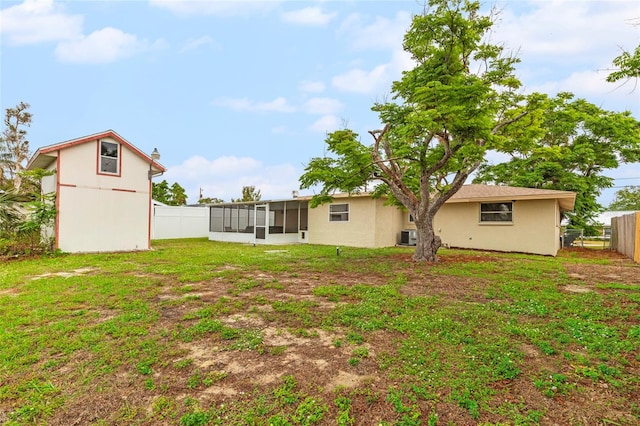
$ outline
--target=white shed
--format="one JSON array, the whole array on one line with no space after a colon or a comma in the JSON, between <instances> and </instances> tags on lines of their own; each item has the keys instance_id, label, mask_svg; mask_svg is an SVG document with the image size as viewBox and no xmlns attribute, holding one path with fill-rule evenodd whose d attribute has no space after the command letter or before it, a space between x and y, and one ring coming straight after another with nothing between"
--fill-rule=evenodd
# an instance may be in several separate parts
<instances>
[{"instance_id":1,"label":"white shed","mask_svg":"<svg viewBox=\"0 0 640 426\"><path fill-rule=\"evenodd\" d=\"M53 232L55 236L55 247L65 252L98 252L144 250L150 249L152 177L165 171L163 166L112 130L111 130L42 147L37 150L27 165L28 169L39 168L55 172L53 176L44 177L41 190L46 193L55 193L57 215Z\"/></svg>"}]
</instances>

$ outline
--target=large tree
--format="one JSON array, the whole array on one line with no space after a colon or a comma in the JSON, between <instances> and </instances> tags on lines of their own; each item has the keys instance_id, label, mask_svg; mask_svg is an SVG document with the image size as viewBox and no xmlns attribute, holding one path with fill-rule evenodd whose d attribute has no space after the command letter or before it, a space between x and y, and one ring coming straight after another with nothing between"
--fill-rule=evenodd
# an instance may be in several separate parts
<instances>
[{"instance_id":1,"label":"large tree","mask_svg":"<svg viewBox=\"0 0 640 426\"><path fill-rule=\"evenodd\" d=\"M330 201L334 192L359 192L369 184L376 184L374 196L387 195L392 203L404 206L414 218L417 231L417 241L414 259L418 261L435 261L441 242L433 227L434 217L445 202L456 193L481 163L487 150L501 143L513 123L527 115L526 105L522 105L523 97L517 93L520 83L513 73L518 59L505 54L501 45L492 43L487 39L492 23L492 17L480 15L480 2L459 0L431 0L425 14L414 17L410 28L405 36L403 48L412 55L415 66L412 70L404 72L401 79L392 84L392 101L375 104L372 109L377 112L383 125L381 129L369 132L374 142L370 145L361 144L356 133L348 129L338 130L328 135L326 141L330 155L311 159L301 179L301 189L321 185L321 190L311 201L311 207Z\"/></svg>"},{"instance_id":2,"label":"large tree","mask_svg":"<svg viewBox=\"0 0 640 426\"><path fill-rule=\"evenodd\" d=\"M500 164L483 164L478 171L476 182L489 182L534 188L575 191L577 195L574 211L567 214L570 220L570 227L584 229L589 233L594 232L593 219L602 208L597 199L602 190L613 186L613 179L605 175L606 169L615 169L622 163L640 161L640 124L627 112L616 112L606 111L582 99L575 99L571 93L560 93L556 97L544 99L535 115L539 122L529 132L524 133L502 145L499 149L510 156L510 160Z\"/></svg>"},{"instance_id":3,"label":"large tree","mask_svg":"<svg viewBox=\"0 0 640 426\"><path fill-rule=\"evenodd\" d=\"M24 169L30 154L29 149L29 142L26 138L27 131L22 127L29 127L32 119L32 114L27 111L30 107L29 103L22 102L14 108L8 108L5 115L4 122L5 127L0 138L0 188L12 189L16 192L21 193L22 179L21 173Z\"/></svg>"},{"instance_id":4,"label":"large tree","mask_svg":"<svg viewBox=\"0 0 640 426\"><path fill-rule=\"evenodd\" d=\"M238 199L233 199L230 201L235 202L259 201L261 198L261 190L256 190L255 186L244 186L242 189L242 197Z\"/></svg>"},{"instance_id":5,"label":"large tree","mask_svg":"<svg viewBox=\"0 0 640 426\"><path fill-rule=\"evenodd\" d=\"M609 206L608 209L613 211L638 210L640 211L640 186L628 186L618 190L615 194L614 199Z\"/></svg>"},{"instance_id":6,"label":"large tree","mask_svg":"<svg viewBox=\"0 0 640 426\"><path fill-rule=\"evenodd\" d=\"M224 203L224 200L216 197L203 197L198 200L198 204L213 204Z\"/></svg>"},{"instance_id":7,"label":"large tree","mask_svg":"<svg viewBox=\"0 0 640 426\"><path fill-rule=\"evenodd\" d=\"M170 188L170 205L178 206L181 205L185 205L187 200L186 190L180 185L175 181Z\"/></svg>"},{"instance_id":8,"label":"large tree","mask_svg":"<svg viewBox=\"0 0 640 426\"><path fill-rule=\"evenodd\" d=\"M154 182L152 186L152 196L154 200L173 206L185 205L187 198L186 192L184 188L175 181L170 187L166 180L162 180L161 182L157 183Z\"/></svg>"}]
</instances>

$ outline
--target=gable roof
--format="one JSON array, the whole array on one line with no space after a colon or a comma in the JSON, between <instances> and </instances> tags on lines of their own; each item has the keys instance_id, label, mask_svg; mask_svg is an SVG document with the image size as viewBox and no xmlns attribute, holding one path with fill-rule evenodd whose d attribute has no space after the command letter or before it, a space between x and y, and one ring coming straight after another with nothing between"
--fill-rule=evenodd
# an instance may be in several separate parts
<instances>
[{"instance_id":1,"label":"gable roof","mask_svg":"<svg viewBox=\"0 0 640 426\"><path fill-rule=\"evenodd\" d=\"M573 210L576 196L576 192L542 189L518 187L494 185L471 184L463 185L446 203L480 202L489 202L499 200L528 200L551 199L557 199L560 205L561 210L566 211Z\"/></svg>"},{"instance_id":2,"label":"gable roof","mask_svg":"<svg viewBox=\"0 0 640 426\"><path fill-rule=\"evenodd\" d=\"M113 139L125 146L135 154L150 163L153 161L153 168L161 172L165 172L166 168L160 164L114 131L112 130L107 130L102 132L50 145L39 148L30 159L27 165L27 169L42 168L48 167L52 162L56 160L59 151L70 147L108 137Z\"/></svg>"}]
</instances>

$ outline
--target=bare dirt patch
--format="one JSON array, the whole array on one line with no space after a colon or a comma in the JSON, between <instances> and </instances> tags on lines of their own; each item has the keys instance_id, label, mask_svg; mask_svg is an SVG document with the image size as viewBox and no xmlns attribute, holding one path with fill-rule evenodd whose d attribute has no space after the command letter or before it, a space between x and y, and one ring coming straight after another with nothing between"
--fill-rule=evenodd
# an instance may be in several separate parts
<instances>
[{"instance_id":1,"label":"bare dirt patch","mask_svg":"<svg viewBox=\"0 0 640 426\"><path fill-rule=\"evenodd\" d=\"M62 277L67 278L75 276L79 276L95 272L98 268L88 267L84 267L86 268L81 268L70 271L64 271L47 273L31 277L32 280L36 280L44 278L56 276L57 277Z\"/></svg>"},{"instance_id":2,"label":"bare dirt patch","mask_svg":"<svg viewBox=\"0 0 640 426\"><path fill-rule=\"evenodd\" d=\"M324 312L332 310L341 303L313 294L318 286L333 283L348 286L363 284L378 286L389 282L389 276L376 272L327 271L323 272L301 270L280 275L258 271L246 275L237 267L226 265L218 270L239 273L235 278L216 277L211 280L188 284L190 291L182 293L175 290L184 284L168 282L157 297L160 317L155 326L157 330L176 330L196 323L198 319L184 320L197 309L218 303L223 298L229 299L232 313L216 316L223 324L241 330L258 330L263 339L259 350L233 350L224 339L208 337L180 343L170 359L155 366L153 376L140 376L131 365L123 365L108 383L99 383L94 391L75 399L49 421L51 425L88 424L100 418L122 419L122 406L139 407L147 415L154 412L159 397L144 391L141 381L149 378L164 388L163 397L174 398L182 404L189 398L195 399L201 407L211 407L252 401L256 388L265 392L278 386L286 375L295 375L300 390L319 395L331 403L339 392L348 393L352 400L351 413L358 425L376 425L383 421L400 421L402 417L387 400L388 389L397 387L396 379L381 367L382 357L394 353L404 336L390 331L370 333L364 343L346 343L346 331L336 324L328 324L323 328L299 327L295 324L280 321L275 315L274 302L313 302L313 309ZM603 419L631 425L633 420L616 390L586 381L582 383L585 393L547 398L533 385L536 378L527 371L548 371L570 375L571 371L560 357L547 357L535 344L525 343L519 348L523 355L520 367L524 373L515 379L493 384L496 395L492 413L484 411L481 421L498 423L505 418L497 414L505 404L544 413L542 424L603 424ZM406 296L434 296L443 302L456 301L487 303L486 292L489 280L475 277L439 275L428 265L417 268L409 253L392 256L397 266L395 272L406 277L399 291ZM601 291L596 285L609 283L640 284L640 268L613 253L588 250L572 250L571 257L592 257L600 254L615 264L603 265L566 263L567 283L560 288L570 293ZM443 391L429 400L417 401L423 425L430 413L437 412L441 423L468 425L478 424L469 411L447 399L447 392ZM508 261L498 256L457 254L441 257L440 263L446 265ZM189 380L196 374L216 378L214 382L190 387ZM336 425L336 408L332 406L322 425ZM351 363L356 348L366 348L367 356ZM253 287L239 290L238 282L244 279L258 283ZM176 424L176 419L156 419L152 424ZM132 419L140 419L142 414L132 412ZM192 362L187 367L179 368L180 362ZM629 359L636 367L638 359ZM199 304L190 303L196 297Z\"/></svg>"}]
</instances>

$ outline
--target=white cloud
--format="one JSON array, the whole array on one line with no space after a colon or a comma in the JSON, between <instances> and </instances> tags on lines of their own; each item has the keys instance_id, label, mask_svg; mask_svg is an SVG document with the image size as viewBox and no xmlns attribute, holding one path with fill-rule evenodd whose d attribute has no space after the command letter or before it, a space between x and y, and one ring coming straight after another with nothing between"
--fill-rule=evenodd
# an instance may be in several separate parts
<instances>
[{"instance_id":1,"label":"white cloud","mask_svg":"<svg viewBox=\"0 0 640 426\"><path fill-rule=\"evenodd\" d=\"M303 25L319 26L323 26L327 24L336 17L336 13L325 13L318 7L308 7L301 9L283 13L282 19L286 22Z\"/></svg>"},{"instance_id":2,"label":"white cloud","mask_svg":"<svg viewBox=\"0 0 640 426\"><path fill-rule=\"evenodd\" d=\"M94 32L87 36L81 36L72 40L60 42L55 50L55 55L60 61L70 63L82 63L97 64L110 63L121 59L130 57L140 52L155 48L163 47L163 41L158 41L155 45L151 45L146 41L141 41L134 35L126 33L118 29L107 27Z\"/></svg>"},{"instance_id":3,"label":"white cloud","mask_svg":"<svg viewBox=\"0 0 640 426\"><path fill-rule=\"evenodd\" d=\"M277 7L280 2L275 0L263 1L246 1L238 0L234 1L226 0L149 0L150 5L168 10L173 13L179 16L193 16L204 15L227 16L247 15L269 11Z\"/></svg>"},{"instance_id":4,"label":"white cloud","mask_svg":"<svg viewBox=\"0 0 640 426\"><path fill-rule=\"evenodd\" d=\"M305 112L311 114L324 115L333 114L342 110L344 106L339 100L331 98L312 98L305 102L304 107Z\"/></svg>"},{"instance_id":5,"label":"white cloud","mask_svg":"<svg viewBox=\"0 0 640 426\"><path fill-rule=\"evenodd\" d=\"M260 102L252 101L246 98L232 98L220 97L222 98L217 98L212 101L212 105L229 108L235 111L266 112L277 112L288 113L293 112L297 109L290 105L285 98L279 97L269 102Z\"/></svg>"},{"instance_id":6,"label":"white cloud","mask_svg":"<svg viewBox=\"0 0 640 426\"><path fill-rule=\"evenodd\" d=\"M300 83L299 87L302 92L309 93L320 93L324 91L325 89L325 85L323 82L317 81L311 81L305 80Z\"/></svg>"},{"instance_id":7,"label":"white cloud","mask_svg":"<svg viewBox=\"0 0 640 426\"><path fill-rule=\"evenodd\" d=\"M505 41L510 49L520 49L520 54L529 58L540 58L544 61L554 60L555 64L573 64L584 61L602 62L611 59L617 55L617 46L621 45L630 48L637 46L637 32L631 24L631 19L637 17L640 11L636 2L626 1L535 1L527 3L529 7L523 10L516 7L510 1L500 15L499 20L493 28L493 41Z\"/></svg>"},{"instance_id":8,"label":"white cloud","mask_svg":"<svg viewBox=\"0 0 640 426\"><path fill-rule=\"evenodd\" d=\"M571 74L564 78L547 82L527 88L532 92L536 92L545 93L553 96L559 92L571 92L578 98L583 98L592 103L606 110L617 111L629 110L633 112L637 115L640 110L640 103L637 91L632 92L633 86L618 85L606 82L607 71L579 71Z\"/></svg>"},{"instance_id":9,"label":"white cloud","mask_svg":"<svg viewBox=\"0 0 640 426\"><path fill-rule=\"evenodd\" d=\"M351 92L363 94L371 94L381 90L390 79L388 63L377 66L370 71L366 71L361 69L354 69L332 78L332 84L339 90L345 92Z\"/></svg>"},{"instance_id":10,"label":"white cloud","mask_svg":"<svg viewBox=\"0 0 640 426\"><path fill-rule=\"evenodd\" d=\"M52 0L27 0L20 4L0 10L0 34L8 40L9 44L20 45L52 41L68 40L73 39L82 34L83 16L65 14L62 6Z\"/></svg>"},{"instance_id":11,"label":"white cloud","mask_svg":"<svg viewBox=\"0 0 640 426\"><path fill-rule=\"evenodd\" d=\"M201 187L204 197L216 197L227 201L241 196L242 186L255 186L257 190L260 190L262 199L282 199L291 197L291 191L299 187L298 179L302 171L289 164L265 165L260 161L250 157L240 157L230 156L220 157L210 160L201 156L194 156L175 166L169 166L166 172L160 180L164 179L170 183L177 182L186 189L188 197L188 203L197 203Z\"/></svg>"},{"instance_id":12,"label":"white cloud","mask_svg":"<svg viewBox=\"0 0 640 426\"><path fill-rule=\"evenodd\" d=\"M210 160L200 155L196 155L189 158L179 165L169 167L165 174L167 178L175 179L180 182L177 176L187 180L210 178L219 178L231 174L235 174L240 170L247 172L259 171L262 167L261 162L253 158L247 157L225 156Z\"/></svg>"},{"instance_id":13,"label":"white cloud","mask_svg":"<svg viewBox=\"0 0 640 426\"><path fill-rule=\"evenodd\" d=\"M212 46L218 48L219 46L213 39L213 38L207 35L208 36L204 36L194 39L188 40L181 50L181 52L193 51L203 46L208 46L206 45Z\"/></svg>"},{"instance_id":14,"label":"white cloud","mask_svg":"<svg viewBox=\"0 0 640 426\"><path fill-rule=\"evenodd\" d=\"M352 69L332 78L332 85L339 90L345 92L374 95L381 95L390 91L392 82L401 78L402 71L408 70L416 66L410 54L404 51L400 42L391 48L391 56L389 62L373 66L369 71L360 67Z\"/></svg>"},{"instance_id":15,"label":"white cloud","mask_svg":"<svg viewBox=\"0 0 640 426\"><path fill-rule=\"evenodd\" d=\"M359 14L353 14L347 17L341 24L338 34L347 40L355 49L394 49L401 48L404 36L411 23L411 16L408 12L400 11L391 19L380 17L376 17L372 23L366 24L363 22L368 18Z\"/></svg>"},{"instance_id":16,"label":"white cloud","mask_svg":"<svg viewBox=\"0 0 640 426\"><path fill-rule=\"evenodd\" d=\"M339 118L333 115L325 115L320 118L313 123L309 128L310 131L315 132L324 133L328 133L341 128L342 122Z\"/></svg>"}]
</instances>

